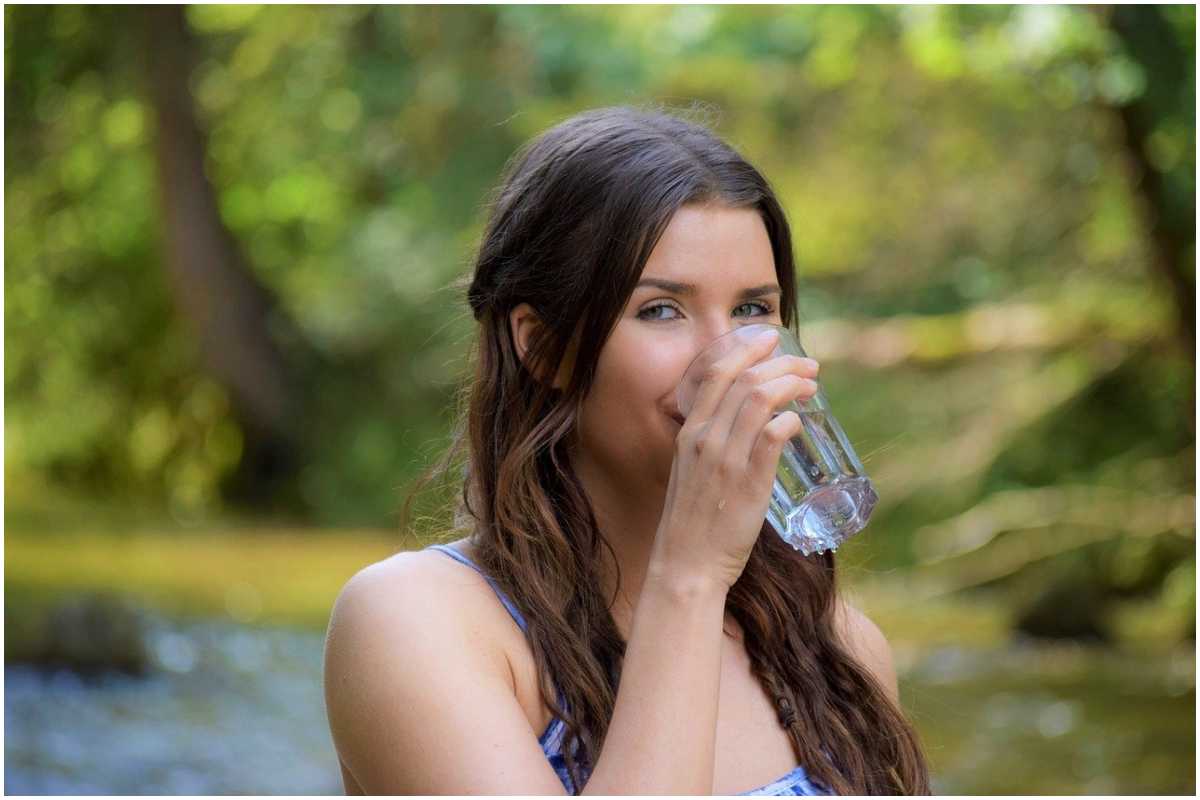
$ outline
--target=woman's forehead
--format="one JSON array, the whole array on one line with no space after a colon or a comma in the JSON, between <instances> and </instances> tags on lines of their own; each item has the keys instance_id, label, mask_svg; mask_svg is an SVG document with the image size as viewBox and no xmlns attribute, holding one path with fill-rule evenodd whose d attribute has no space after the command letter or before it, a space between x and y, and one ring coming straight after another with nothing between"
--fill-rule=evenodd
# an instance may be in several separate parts
<instances>
[{"instance_id":1,"label":"woman's forehead","mask_svg":"<svg viewBox=\"0 0 1200 800\"><path fill-rule=\"evenodd\" d=\"M736 209L720 206L685 206L677 211L653 250L643 270L642 277L684 284L704 285L720 285L732 278L753 285L773 280L775 273L772 246L766 228L757 210L750 208Z\"/></svg>"}]
</instances>

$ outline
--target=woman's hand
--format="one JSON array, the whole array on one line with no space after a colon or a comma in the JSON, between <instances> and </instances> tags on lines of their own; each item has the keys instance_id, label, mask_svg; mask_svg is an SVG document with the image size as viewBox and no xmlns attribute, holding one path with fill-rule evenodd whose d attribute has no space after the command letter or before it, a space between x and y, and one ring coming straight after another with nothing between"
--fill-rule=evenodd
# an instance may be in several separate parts
<instances>
[{"instance_id":1,"label":"woman's hand","mask_svg":"<svg viewBox=\"0 0 1200 800\"><path fill-rule=\"evenodd\" d=\"M800 416L791 410L772 418L775 410L795 400L806 400L816 393L817 361L789 355L761 361L774 350L779 334L772 329L738 346L711 366L702 379L693 406L677 436L675 453L664 506L646 578L714 582L724 591L733 585L741 574L763 525L782 447L801 430Z\"/></svg>"}]
</instances>

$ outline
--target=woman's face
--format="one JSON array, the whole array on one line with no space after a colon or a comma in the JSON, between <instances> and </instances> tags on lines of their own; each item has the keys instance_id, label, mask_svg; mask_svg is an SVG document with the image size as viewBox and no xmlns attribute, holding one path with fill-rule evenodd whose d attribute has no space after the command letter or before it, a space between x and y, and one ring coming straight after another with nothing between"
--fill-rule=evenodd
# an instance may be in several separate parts
<instances>
[{"instance_id":1,"label":"woman's face","mask_svg":"<svg viewBox=\"0 0 1200 800\"><path fill-rule=\"evenodd\" d=\"M628 491L637 493L653 485L665 489L672 465L674 440L682 424L676 418L675 390L687 367L702 348L715 338L738 327L759 322L781 324L779 309L780 296L770 240L758 211L707 205L683 207L675 214L649 258L635 290L599 356L594 382L584 401L578 431L585 457Z\"/></svg>"}]
</instances>

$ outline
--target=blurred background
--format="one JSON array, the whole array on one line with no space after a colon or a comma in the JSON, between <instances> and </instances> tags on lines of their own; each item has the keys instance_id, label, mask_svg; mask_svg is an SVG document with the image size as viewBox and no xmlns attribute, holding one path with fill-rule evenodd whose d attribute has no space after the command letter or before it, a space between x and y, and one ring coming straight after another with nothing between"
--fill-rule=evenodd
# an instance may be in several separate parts
<instances>
[{"instance_id":1,"label":"blurred background","mask_svg":"<svg viewBox=\"0 0 1200 800\"><path fill-rule=\"evenodd\" d=\"M5 7L5 78L5 731L5 789L11 793L333 793L341 788L320 692L323 631L337 590L362 565L438 538L452 486L419 494L414 525L401 527L398 510L415 477L444 449L473 322L450 282L469 271L488 192L519 144L586 107L626 103L707 104L709 123L772 180L795 228L802 341L822 363L822 385L882 496L872 524L840 551L842 586L893 642L905 707L923 737L937 793L1195 793L1195 10L1193 6L83 7Z\"/></svg>"}]
</instances>

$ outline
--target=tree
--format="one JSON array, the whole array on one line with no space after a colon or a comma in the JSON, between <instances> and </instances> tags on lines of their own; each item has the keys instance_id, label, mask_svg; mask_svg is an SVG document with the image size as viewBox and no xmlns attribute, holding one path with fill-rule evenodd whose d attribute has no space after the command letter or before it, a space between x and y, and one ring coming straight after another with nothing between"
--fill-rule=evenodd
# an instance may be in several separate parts
<instances>
[{"instance_id":1,"label":"tree","mask_svg":"<svg viewBox=\"0 0 1200 800\"><path fill-rule=\"evenodd\" d=\"M144 21L148 93L156 114L155 152L158 166L160 215L166 234L166 262L177 308L194 330L205 367L229 391L234 412L243 432L243 454L231 485L230 499L261 506L283 487L296 479L303 450L296 406L305 396L297 392L292 370L272 335L271 329L289 325L274 298L248 268L241 251L220 217L212 184L205 171L205 143L194 112L189 81L194 47L182 6L167 5L134 12Z\"/></svg>"}]
</instances>

